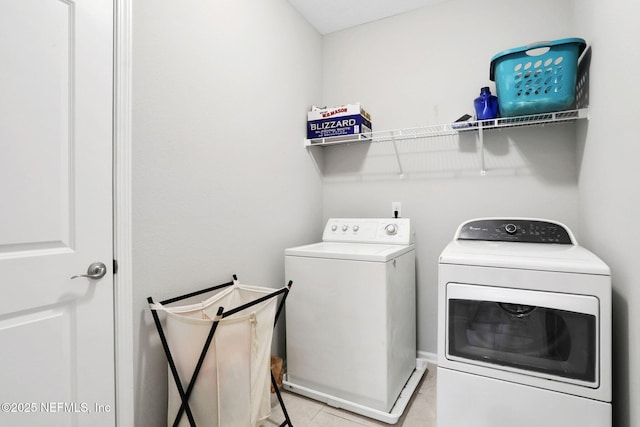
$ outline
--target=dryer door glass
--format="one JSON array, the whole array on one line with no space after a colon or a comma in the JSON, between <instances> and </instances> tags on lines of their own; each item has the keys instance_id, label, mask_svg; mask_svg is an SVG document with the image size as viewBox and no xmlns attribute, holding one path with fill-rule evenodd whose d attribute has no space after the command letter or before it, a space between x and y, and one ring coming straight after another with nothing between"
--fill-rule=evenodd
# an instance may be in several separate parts
<instances>
[{"instance_id":1,"label":"dryer door glass","mask_svg":"<svg viewBox=\"0 0 640 427\"><path fill-rule=\"evenodd\" d=\"M549 308L512 303L457 299L449 301L449 354L455 356L506 366L590 382L595 382L596 331L596 316Z\"/></svg>"}]
</instances>

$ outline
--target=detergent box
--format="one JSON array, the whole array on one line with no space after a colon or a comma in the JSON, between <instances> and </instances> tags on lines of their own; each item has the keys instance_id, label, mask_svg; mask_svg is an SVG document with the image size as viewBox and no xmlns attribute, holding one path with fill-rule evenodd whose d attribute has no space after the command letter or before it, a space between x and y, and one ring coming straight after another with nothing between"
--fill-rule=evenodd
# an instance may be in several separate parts
<instances>
[{"instance_id":1,"label":"detergent box","mask_svg":"<svg viewBox=\"0 0 640 427\"><path fill-rule=\"evenodd\" d=\"M331 108L322 108L314 107L308 112L307 131L307 138L311 140L318 139L344 137L350 137L356 139L364 137L368 139L371 135L372 127L370 114L360 107L360 103L354 103Z\"/></svg>"}]
</instances>

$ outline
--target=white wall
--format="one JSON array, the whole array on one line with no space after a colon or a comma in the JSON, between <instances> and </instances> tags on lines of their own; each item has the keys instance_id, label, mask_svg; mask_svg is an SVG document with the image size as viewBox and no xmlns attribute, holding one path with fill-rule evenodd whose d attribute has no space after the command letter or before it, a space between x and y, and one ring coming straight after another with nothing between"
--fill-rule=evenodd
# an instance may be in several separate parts
<instances>
[{"instance_id":1,"label":"white wall","mask_svg":"<svg viewBox=\"0 0 640 427\"><path fill-rule=\"evenodd\" d=\"M640 148L636 125L639 117L637 71L640 67L640 56L635 46L640 37L637 19L640 14L640 3L634 0L621 0L604 2L596 0L576 0L576 25L584 31L592 45L592 57L590 71L590 120L579 129L579 151L580 163L579 184L580 218L584 244L605 260L611 266L613 283L614 427L640 426L640 314L637 309L640 304L640 272L638 264L640 229L636 224L640 218L640 199L638 163Z\"/></svg>"},{"instance_id":2,"label":"white wall","mask_svg":"<svg viewBox=\"0 0 640 427\"><path fill-rule=\"evenodd\" d=\"M160 300L230 280L234 272L246 283L278 287L284 285L283 249L316 239L322 228L321 182L314 164L302 146L308 107L321 97L321 36L295 12L286 0L254 2L246 0L192 1L169 1L135 0L133 20L134 63L133 100L133 190L134 208L133 241L136 361L136 426L156 426L166 424L167 366L145 301L148 295Z\"/></svg>"},{"instance_id":3,"label":"white wall","mask_svg":"<svg viewBox=\"0 0 640 427\"><path fill-rule=\"evenodd\" d=\"M417 256L418 348L424 352L436 354L437 292L437 258L462 221L476 217L493 216L519 216L548 218L567 223L580 238L578 200L575 126L557 125L485 133L487 176L480 176L480 153L474 136L447 137L397 143L405 178L401 180L392 143L324 148L324 216L390 216L392 201L402 201L402 215L412 219L416 229ZM325 36L323 48L323 104L330 105L359 101L372 115L374 130L392 129L448 123L466 113L473 114L473 101L482 86L496 87L489 80L489 64L492 56L504 50L536 41L576 36L573 30L573 3L569 1L545 0L534 5L523 0L452 0L437 5ZM536 13L534 18L528 13L534 7L536 11L553 10L553 13Z\"/></svg>"}]
</instances>

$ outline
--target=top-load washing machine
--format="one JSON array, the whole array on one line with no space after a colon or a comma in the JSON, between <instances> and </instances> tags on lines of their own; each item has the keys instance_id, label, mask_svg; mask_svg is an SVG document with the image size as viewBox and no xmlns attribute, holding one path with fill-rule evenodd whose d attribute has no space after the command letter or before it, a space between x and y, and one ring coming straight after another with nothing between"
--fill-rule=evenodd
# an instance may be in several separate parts
<instances>
[{"instance_id":1,"label":"top-load washing machine","mask_svg":"<svg viewBox=\"0 0 640 427\"><path fill-rule=\"evenodd\" d=\"M590 251L578 245L571 231L560 223L545 220L488 218L469 221L459 227L452 242L442 252L439 263L437 427L540 427L610 427L612 422L611 285L609 267Z\"/></svg>"},{"instance_id":2,"label":"top-load washing machine","mask_svg":"<svg viewBox=\"0 0 640 427\"><path fill-rule=\"evenodd\" d=\"M285 389L319 400L334 406L389 423L397 423L426 368L426 361L416 358L415 249L410 219L331 218L325 227L322 242L286 249L285 254L286 276L295 282L295 291L289 294L286 306L286 330L287 372L284 384Z\"/></svg>"}]
</instances>

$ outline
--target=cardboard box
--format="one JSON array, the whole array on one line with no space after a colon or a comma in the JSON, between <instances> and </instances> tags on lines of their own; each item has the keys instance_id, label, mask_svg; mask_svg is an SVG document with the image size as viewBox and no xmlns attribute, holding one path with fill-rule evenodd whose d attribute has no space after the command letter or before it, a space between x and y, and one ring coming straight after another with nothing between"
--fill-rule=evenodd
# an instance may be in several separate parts
<instances>
[{"instance_id":1,"label":"cardboard box","mask_svg":"<svg viewBox=\"0 0 640 427\"><path fill-rule=\"evenodd\" d=\"M283 359L279 357L272 355L270 359L271 370L272 374L276 381L278 388L281 388L284 376L283 365ZM275 390L273 384L271 386L271 393L275 393Z\"/></svg>"},{"instance_id":2,"label":"cardboard box","mask_svg":"<svg viewBox=\"0 0 640 427\"><path fill-rule=\"evenodd\" d=\"M369 138L371 135L372 127L370 115L357 103L355 104L349 104L333 108L314 109L308 113L307 132L307 138L311 140L316 139L347 137L364 137Z\"/></svg>"}]
</instances>

